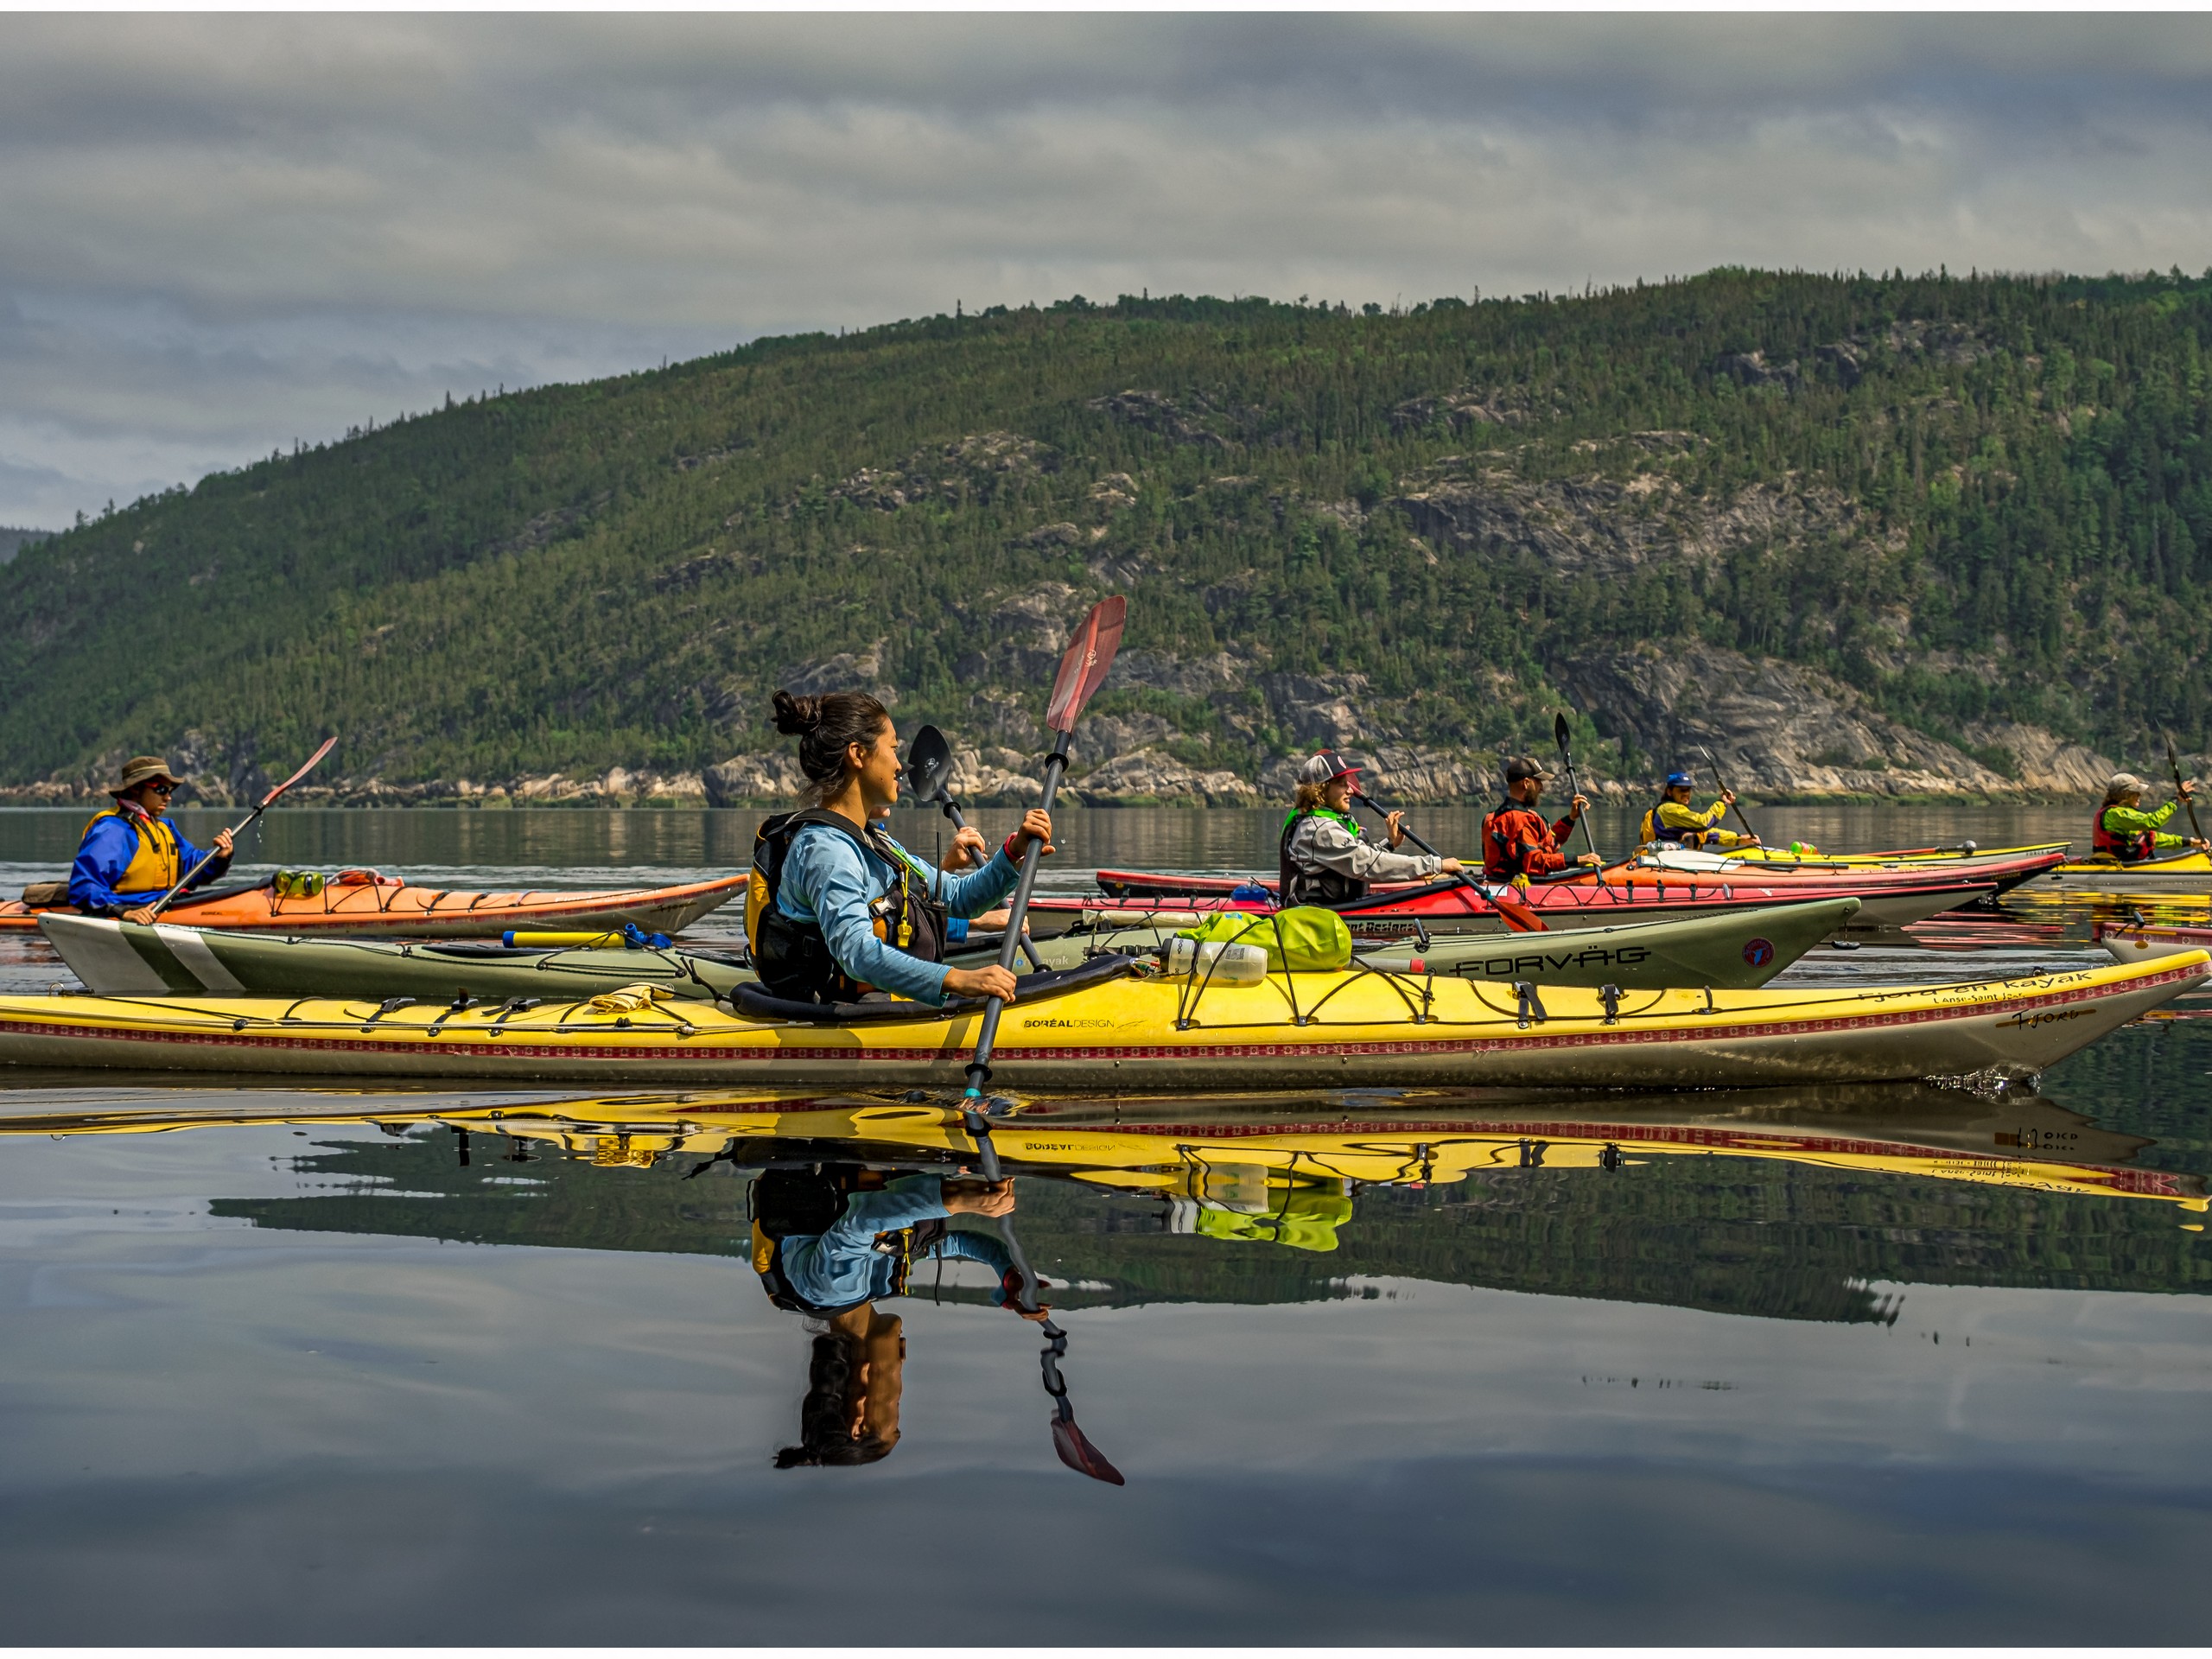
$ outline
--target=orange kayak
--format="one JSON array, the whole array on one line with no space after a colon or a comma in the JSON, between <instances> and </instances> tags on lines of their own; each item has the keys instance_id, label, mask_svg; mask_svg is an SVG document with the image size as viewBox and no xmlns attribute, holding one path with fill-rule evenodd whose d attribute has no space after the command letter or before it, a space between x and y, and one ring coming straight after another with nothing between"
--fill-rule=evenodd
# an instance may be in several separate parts
<instances>
[{"instance_id":1,"label":"orange kayak","mask_svg":"<svg viewBox=\"0 0 2212 1659\"><path fill-rule=\"evenodd\" d=\"M212 889L205 894L186 895L164 912L164 918L200 928L363 938L493 938L515 929L618 931L631 923L649 932L675 933L743 893L747 877L741 874L668 887L614 891L536 890L491 893L379 884L330 885L312 897L278 896L268 883ZM32 908L19 900L0 905L0 932L35 931L39 915L50 908L61 914L79 914L70 906Z\"/></svg>"}]
</instances>

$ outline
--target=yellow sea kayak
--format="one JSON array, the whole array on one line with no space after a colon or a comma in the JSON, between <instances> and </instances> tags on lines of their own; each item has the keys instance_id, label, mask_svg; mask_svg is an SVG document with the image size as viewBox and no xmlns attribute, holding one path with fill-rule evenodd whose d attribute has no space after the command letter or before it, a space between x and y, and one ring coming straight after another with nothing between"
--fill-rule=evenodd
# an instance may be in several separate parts
<instances>
[{"instance_id":1,"label":"yellow sea kayak","mask_svg":"<svg viewBox=\"0 0 2212 1659\"><path fill-rule=\"evenodd\" d=\"M1371 969L1277 975L1243 987L1138 975L1128 958L1101 958L1072 971L1028 976L1001 1027L995 1061L998 1087L1097 1090L1493 1084L1670 1088L2032 1074L2212 976L2212 957L2202 950L2153 962L1934 986L1644 992L1524 987ZM957 1084L982 1023L980 1002L939 1009L898 1002L811 1010L739 988L735 1011L636 995L454 1006L433 999L0 997L0 1062L48 1067L497 1079L906 1087Z\"/></svg>"},{"instance_id":2,"label":"yellow sea kayak","mask_svg":"<svg viewBox=\"0 0 2212 1659\"><path fill-rule=\"evenodd\" d=\"M2182 849L2158 856L2126 863L2106 856L2069 861L2057 866L2050 873L2052 880L2071 887L2091 892L2212 892L2212 855L2193 849Z\"/></svg>"},{"instance_id":3,"label":"yellow sea kayak","mask_svg":"<svg viewBox=\"0 0 2212 1659\"><path fill-rule=\"evenodd\" d=\"M1742 863L1760 863L1811 868L1878 868L1902 865L1944 867L1979 860L2013 860L2066 852L2073 843L2066 842L1984 849L1969 841L1952 846L1897 849L1859 854L1838 853L1811 848L1794 851L1789 846L1731 847L1719 855Z\"/></svg>"}]
</instances>

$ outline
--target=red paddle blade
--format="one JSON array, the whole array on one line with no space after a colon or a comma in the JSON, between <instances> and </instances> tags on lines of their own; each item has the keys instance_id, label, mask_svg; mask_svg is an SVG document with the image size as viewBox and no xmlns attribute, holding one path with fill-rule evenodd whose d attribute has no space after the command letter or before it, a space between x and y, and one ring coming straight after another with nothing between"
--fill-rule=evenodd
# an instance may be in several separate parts
<instances>
[{"instance_id":1,"label":"red paddle blade","mask_svg":"<svg viewBox=\"0 0 2212 1659\"><path fill-rule=\"evenodd\" d=\"M1072 1419L1054 1418L1052 1427L1055 1450L1064 1465L1095 1479L1118 1486L1126 1484L1124 1478L1088 1440Z\"/></svg>"},{"instance_id":2,"label":"red paddle blade","mask_svg":"<svg viewBox=\"0 0 2212 1659\"><path fill-rule=\"evenodd\" d=\"M1107 676L1125 629L1126 598L1116 594L1096 605L1077 629L1055 679L1046 714L1046 725L1052 732L1071 731L1081 712Z\"/></svg>"},{"instance_id":3,"label":"red paddle blade","mask_svg":"<svg viewBox=\"0 0 2212 1659\"><path fill-rule=\"evenodd\" d=\"M339 739L334 734L323 742L310 758L288 779L270 790L260 804L265 807L311 772L334 748Z\"/></svg>"},{"instance_id":4,"label":"red paddle blade","mask_svg":"<svg viewBox=\"0 0 2212 1659\"><path fill-rule=\"evenodd\" d=\"M1487 889L1488 897L1511 931L1523 932L1548 931L1548 925L1535 910L1514 894L1510 888L1501 887Z\"/></svg>"}]
</instances>

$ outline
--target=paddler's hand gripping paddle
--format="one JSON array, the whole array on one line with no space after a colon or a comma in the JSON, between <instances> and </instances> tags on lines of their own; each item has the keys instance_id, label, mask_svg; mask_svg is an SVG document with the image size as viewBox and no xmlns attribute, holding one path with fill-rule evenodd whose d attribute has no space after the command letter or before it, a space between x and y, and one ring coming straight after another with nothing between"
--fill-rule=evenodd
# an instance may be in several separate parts
<instances>
[{"instance_id":1,"label":"paddler's hand gripping paddle","mask_svg":"<svg viewBox=\"0 0 2212 1659\"><path fill-rule=\"evenodd\" d=\"M237 840L281 796L313 770L328 753L339 740L335 734L326 741L295 773L269 791L245 819L231 830L234 850ZM149 907L156 917L177 896L191 876L188 871L167 892Z\"/></svg>"}]
</instances>

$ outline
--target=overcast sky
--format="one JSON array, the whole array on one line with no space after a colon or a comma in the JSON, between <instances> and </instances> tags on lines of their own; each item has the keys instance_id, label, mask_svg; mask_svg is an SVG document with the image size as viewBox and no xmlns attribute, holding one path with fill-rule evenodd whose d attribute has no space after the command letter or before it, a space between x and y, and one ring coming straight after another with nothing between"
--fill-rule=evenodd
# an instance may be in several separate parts
<instances>
[{"instance_id":1,"label":"overcast sky","mask_svg":"<svg viewBox=\"0 0 2212 1659\"><path fill-rule=\"evenodd\" d=\"M1138 289L1384 302L1688 273L1719 264L2092 270L2212 267L2212 22L2194 17L1280 16L0 16L0 524L41 524L471 390L594 376L725 346L757 334Z\"/></svg>"}]
</instances>

